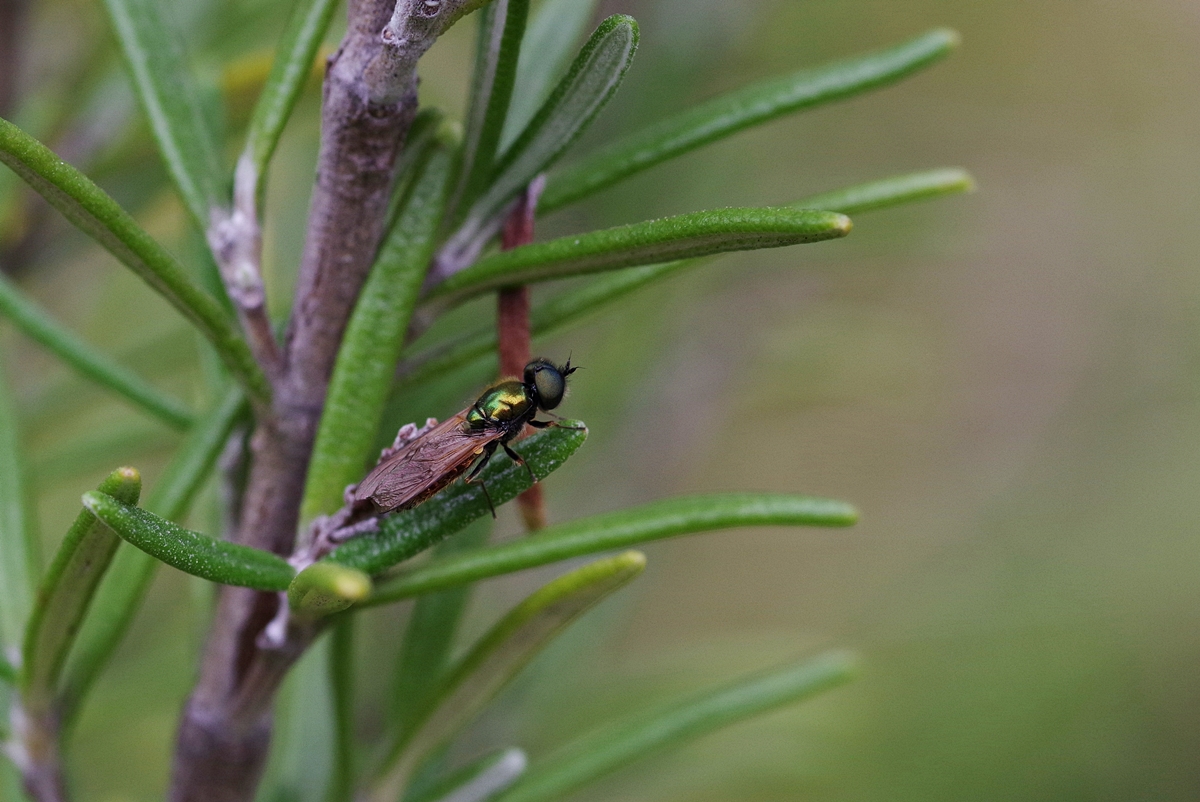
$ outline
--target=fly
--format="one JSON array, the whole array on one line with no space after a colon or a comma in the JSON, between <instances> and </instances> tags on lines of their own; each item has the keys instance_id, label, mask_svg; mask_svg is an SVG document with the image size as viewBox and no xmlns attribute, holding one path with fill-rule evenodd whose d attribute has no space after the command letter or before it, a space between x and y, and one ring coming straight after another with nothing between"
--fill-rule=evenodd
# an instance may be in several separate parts
<instances>
[{"instance_id":1,"label":"fly","mask_svg":"<svg viewBox=\"0 0 1200 802\"><path fill-rule=\"evenodd\" d=\"M516 463L525 467L533 481L537 480L527 462L508 445L529 425L540 430L557 424L553 421L535 420L539 410L549 412L561 403L567 388L567 377L578 369L569 363L558 367L546 359L536 359L525 366L523 380L507 379L488 387L470 407L439 424L433 418L420 430L411 424L401 429L393 446L384 452L379 462L357 486L348 490L347 499L351 507L351 520L360 520L415 507L465 475L465 482L479 484L495 518L494 505L480 474L497 449L501 448Z\"/></svg>"}]
</instances>

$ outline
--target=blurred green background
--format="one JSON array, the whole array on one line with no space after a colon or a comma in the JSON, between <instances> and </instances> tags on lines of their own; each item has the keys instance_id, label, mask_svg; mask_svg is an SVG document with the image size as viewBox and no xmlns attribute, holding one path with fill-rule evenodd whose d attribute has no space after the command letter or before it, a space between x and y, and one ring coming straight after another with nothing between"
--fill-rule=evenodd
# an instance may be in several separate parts
<instances>
[{"instance_id":1,"label":"blurred green background","mask_svg":"<svg viewBox=\"0 0 1200 802\"><path fill-rule=\"evenodd\" d=\"M1194 534L1200 511L1200 228L1192 222L1200 202L1200 7L1180 0L951 3L947 0L605 0L603 11L632 13L642 25L642 47L624 88L577 151L745 82L887 45L944 24L964 34L960 53L905 83L748 132L637 177L545 222L546 235L716 206L778 203L876 177L946 165L968 167L980 185L977 194L862 216L846 241L733 256L660 284L539 348L583 365L563 410L591 424L588 446L546 485L557 521L672 494L733 489L796 491L848 499L863 511L856 529L732 531L649 546L648 573L540 658L462 745L463 752L515 742L536 755L598 721L833 645L862 653L863 678L817 701L749 722L609 779L579 800L1184 800L1200 796L1200 539ZM72 754L82 798L112 802L160 797L175 717L191 680L209 591L167 569L82 720ZM177 438L92 388L5 328L2 341L25 418L39 521L49 548L78 509L77 498L117 463L134 463L152 480ZM187 329L138 282L56 220L47 223L38 250L12 253L25 287L81 333L179 395L201 402L207 367ZM41 0L33 5L24 86L28 119L54 119L54 102L113 114L126 94L102 18L91 2ZM311 86L274 161L266 239L273 304L283 313L301 240L317 143L317 87ZM177 8L199 70L232 94L236 130L239 93L226 65L270 44L283 22L276 2L192 2ZM140 122L93 155L87 169L183 255L195 250ZM472 26L460 26L425 59L422 99L458 112L463 104ZM405 612L402 607L363 622L363 736L370 739L372 701L386 686L380 670ZM475 633L555 570L488 583L474 600L466 630ZM476 374L409 401L411 419L457 410L486 376ZM193 524L216 529L212 503L198 507ZM508 510L499 534L517 530Z\"/></svg>"}]
</instances>

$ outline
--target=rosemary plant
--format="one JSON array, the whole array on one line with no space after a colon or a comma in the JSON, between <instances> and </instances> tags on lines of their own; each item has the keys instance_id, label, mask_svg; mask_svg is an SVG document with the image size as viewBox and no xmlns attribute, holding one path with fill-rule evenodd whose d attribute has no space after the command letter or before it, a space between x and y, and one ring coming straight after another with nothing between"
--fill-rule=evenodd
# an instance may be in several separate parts
<instances>
[{"instance_id":1,"label":"rosemary plant","mask_svg":"<svg viewBox=\"0 0 1200 802\"><path fill-rule=\"evenodd\" d=\"M19 104L0 125L0 210L8 224L32 204L15 176L162 297L207 342L209 385L205 404L186 404L38 307L12 265L0 282L0 311L16 329L96 384L183 436L146 495L138 469L118 466L97 488L80 487L83 508L47 560L26 501L32 492L16 408L0 373L0 685L9 710L5 750L29 798L42 802L71 798L69 736L89 693L128 629L160 562L218 588L193 689L178 722L168 798L179 802L265 799L537 801L561 798L606 773L734 721L812 696L851 677L854 660L841 652L822 655L655 708L527 759L518 745L504 744L474 762L457 759L446 749L538 652L582 614L639 576L646 557L632 548L647 541L737 526L850 526L857 514L847 503L798 495L736 494L679 497L546 526L537 485L569 458L586 459L584 424L564 421L514 443L527 465L499 456L481 473L490 497L459 481L416 506L347 529L346 488L362 479L393 434L399 399L417 387L495 364L512 374L529 358L530 339L563 329L655 282L724 252L791 246L844 237L857 214L969 189L970 177L954 168L897 176L771 207L711 209L535 242L535 220L647 169L755 125L893 83L939 60L956 46L956 34L938 29L876 51L752 84L631 132L591 153L571 148L618 90L638 51L638 24L621 13L595 23L596 0L519 0L349 0L345 34L336 50L319 50L338 6L331 0L259 3L263 24L282 23L269 71L226 62L205 73L192 70L169 4L154 0L103 0L109 33L197 243L176 253L80 166L105 173L94 142L113 144L127 122L92 132L93 148L71 150L60 131L89 121L98 108L61 102L52 122ZM279 320L268 312L262 225L268 167L313 70L321 74L320 152L292 303ZM371 743L356 741L353 628L360 611L403 602L413 605L397 658L373 667L394 679L396 698ZM461 122L417 101L422 55L455 24L479 28L468 109ZM507 612L453 660L457 620L475 582L567 560L559 576ZM326 670L295 675L286 727L329 735L315 746L291 737L264 780L280 686L310 649L327 655ZM185 526L193 499L214 473L224 490L224 516L201 533ZM531 533L502 543L487 543L488 507L518 500ZM430 327L470 298L497 296L499 325ZM85 59L93 97L120 98L122 79L99 46ZM577 277L569 289L530 304L527 286ZM199 3L186 30L199 37L213 4ZM240 119L235 98L248 84L258 99Z\"/></svg>"}]
</instances>

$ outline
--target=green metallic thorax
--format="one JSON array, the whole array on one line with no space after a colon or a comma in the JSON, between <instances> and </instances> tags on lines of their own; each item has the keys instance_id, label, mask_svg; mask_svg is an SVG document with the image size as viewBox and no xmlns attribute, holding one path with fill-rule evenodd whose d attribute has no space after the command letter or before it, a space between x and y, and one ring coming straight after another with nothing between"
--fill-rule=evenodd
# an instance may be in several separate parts
<instances>
[{"instance_id":1,"label":"green metallic thorax","mask_svg":"<svg viewBox=\"0 0 1200 802\"><path fill-rule=\"evenodd\" d=\"M498 423L510 423L522 418L532 417L534 402L521 382L517 380L507 380L488 388L468 412L466 418L466 428L476 431L485 429Z\"/></svg>"}]
</instances>

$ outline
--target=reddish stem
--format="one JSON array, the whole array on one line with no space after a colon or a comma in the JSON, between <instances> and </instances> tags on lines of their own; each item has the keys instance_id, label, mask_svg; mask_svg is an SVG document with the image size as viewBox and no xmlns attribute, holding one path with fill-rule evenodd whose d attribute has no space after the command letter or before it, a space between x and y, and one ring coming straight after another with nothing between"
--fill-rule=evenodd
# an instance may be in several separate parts
<instances>
[{"instance_id":1,"label":"reddish stem","mask_svg":"<svg viewBox=\"0 0 1200 802\"><path fill-rule=\"evenodd\" d=\"M497 324L498 328L498 350L500 371L503 376L521 376L525 366L532 358L531 347L530 294L528 286L502 288L498 294ZM502 237L502 250L508 250L531 243L534 238L534 226L537 201L544 186L544 177L539 176L529 186L505 221ZM540 484L535 484L518 496L518 505L527 530L533 531L546 527L546 515L544 498Z\"/></svg>"}]
</instances>

